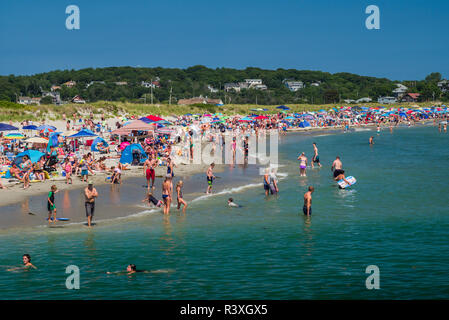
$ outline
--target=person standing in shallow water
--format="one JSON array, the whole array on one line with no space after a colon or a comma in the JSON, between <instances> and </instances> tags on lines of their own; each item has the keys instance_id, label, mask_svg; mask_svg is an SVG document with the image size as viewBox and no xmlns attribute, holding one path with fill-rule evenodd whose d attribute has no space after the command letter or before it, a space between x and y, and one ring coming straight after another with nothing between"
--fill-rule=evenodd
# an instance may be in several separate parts
<instances>
[{"instance_id":1,"label":"person standing in shallow water","mask_svg":"<svg viewBox=\"0 0 449 320\"><path fill-rule=\"evenodd\" d=\"M304 195L304 199L303 212L306 216L310 217L312 213L311 202L312 204L312 194L314 191L314 187L309 185L308 190Z\"/></svg>"},{"instance_id":2,"label":"person standing in shallow water","mask_svg":"<svg viewBox=\"0 0 449 320\"><path fill-rule=\"evenodd\" d=\"M88 226L89 227L91 227L92 217L93 219L95 208L95 200L98 196L98 192L97 191L93 186L93 182L89 180L88 184L88 188L87 186L84 191L85 197L85 208Z\"/></svg>"},{"instance_id":3,"label":"person standing in shallow water","mask_svg":"<svg viewBox=\"0 0 449 320\"><path fill-rule=\"evenodd\" d=\"M314 163L318 164L319 168L320 167L322 166L319 159L318 150L316 143L314 141L313 145L314 151L314 156L313 156L311 164L312 168L314 168Z\"/></svg>"},{"instance_id":4,"label":"person standing in shallow water","mask_svg":"<svg viewBox=\"0 0 449 320\"><path fill-rule=\"evenodd\" d=\"M306 157L304 152L302 152L300 156L296 159L300 161L300 176L305 177L306 175L307 161L307 157Z\"/></svg>"}]
</instances>

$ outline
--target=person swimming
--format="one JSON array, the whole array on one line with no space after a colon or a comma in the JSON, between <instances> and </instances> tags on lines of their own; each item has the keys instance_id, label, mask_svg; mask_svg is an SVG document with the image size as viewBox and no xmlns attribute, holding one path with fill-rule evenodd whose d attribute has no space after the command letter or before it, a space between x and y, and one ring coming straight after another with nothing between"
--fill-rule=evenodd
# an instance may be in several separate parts
<instances>
[{"instance_id":1,"label":"person swimming","mask_svg":"<svg viewBox=\"0 0 449 320\"><path fill-rule=\"evenodd\" d=\"M228 201L228 206L231 207L242 207L234 202L233 198L229 198Z\"/></svg>"},{"instance_id":2,"label":"person swimming","mask_svg":"<svg viewBox=\"0 0 449 320\"><path fill-rule=\"evenodd\" d=\"M120 275L125 274L129 275L137 273L167 273L175 271L170 269L162 270L138 270L136 265L134 264L129 264L126 268L126 270L124 271L110 272L106 272L106 274L115 274Z\"/></svg>"}]
</instances>

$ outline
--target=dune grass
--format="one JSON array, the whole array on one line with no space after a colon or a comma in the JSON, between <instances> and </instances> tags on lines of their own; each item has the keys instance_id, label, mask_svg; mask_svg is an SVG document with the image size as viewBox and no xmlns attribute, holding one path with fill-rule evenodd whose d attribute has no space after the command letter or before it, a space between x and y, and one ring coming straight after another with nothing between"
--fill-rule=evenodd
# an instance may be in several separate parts
<instances>
[{"instance_id":1,"label":"dune grass","mask_svg":"<svg viewBox=\"0 0 449 320\"><path fill-rule=\"evenodd\" d=\"M242 105L232 104L220 106L210 105L192 105L188 106L184 105L148 104L140 104L125 102L116 102L102 101L86 104L65 104L60 106L50 105L22 105L5 101L0 101L0 122L31 120L35 121L48 120L61 120L64 113L69 119L74 114L83 116L88 115L92 112L95 115L104 114L106 118L112 118L124 116L135 115L140 116L152 114L164 116L168 116L183 115L189 113L195 114L198 113L221 113L227 115L245 115L255 113L277 113L280 109L276 109L277 105L268 106L264 105ZM332 104L322 105L300 104L287 104L286 106L290 108L289 112L317 111L322 109L329 110L334 107L340 107L347 104ZM402 103L392 105L395 107L408 107L416 105L423 107L427 107L433 105L430 103ZM375 107L380 105L378 103L362 104L368 107ZM265 112L250 111L256 108L269 109Z\"/></svg>"}]
</instances>

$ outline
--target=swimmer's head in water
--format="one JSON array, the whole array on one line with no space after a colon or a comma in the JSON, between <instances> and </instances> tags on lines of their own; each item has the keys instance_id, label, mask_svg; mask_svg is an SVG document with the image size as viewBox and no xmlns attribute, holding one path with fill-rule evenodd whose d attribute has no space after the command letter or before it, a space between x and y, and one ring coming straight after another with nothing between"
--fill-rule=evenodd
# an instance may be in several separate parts
<instances>
[{"instance_id":1,"label":"swimmer's head in water","mask_svg":"<svg viewBox=\"0 0 449 320\"><path fill-rule=\"evenodd\" d=\"M314 192L314 187L313 186L309 186L308 189L309 190L307 191Z\"/></svg>"},{"instance_id":2,"label":"swimmer's head in water","mask_svg":"<svg viewBox=\"0 0 449 320\"><path fill-rule=\"evenodd\" d=\"M229 198L228 201L229 202L233 202L233 198Z\"/></svg>"},{"instance_id":3,"label":"swimmer's head in water","mask_svg":"<svg viewBox=\"0 0 449 320\"><path fill-rule=\"evenodd\" d=\"M134 271L136 271L136 265L134 264L129 264L127 267L127 271L129 272Z\"/></svg>"},{"instance_id":4,"label":"swimmer's head in water","mask_svg":"<svg viewBox=\"0 0 449 320\"><path fill-rule=\"evenodd\" d=\"M26 264L31 262L31 258L29 254L24 254L23 257L23 263Z\"/></svg>"}]
</instances>

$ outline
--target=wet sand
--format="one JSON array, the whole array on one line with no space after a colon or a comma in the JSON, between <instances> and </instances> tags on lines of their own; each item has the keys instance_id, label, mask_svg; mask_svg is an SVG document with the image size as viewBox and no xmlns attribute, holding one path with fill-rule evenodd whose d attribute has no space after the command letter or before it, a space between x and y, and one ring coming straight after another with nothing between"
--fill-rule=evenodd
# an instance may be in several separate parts
<instances>
[{"instance_id":1,"label":"wet sand","mask_svg":"<svg viewBox=\"0 0 449 320\"><path fill-rule=\"evenodd\" d=\"M97 226L118 218L130 216L151 210L157 212L162 215L162 209L142 203L147 191L145 177L141 174L123 180L122 184L106 184L94 185L99 194L95 207L95 213L93 222L97 222ZM0 230L10 231L39 226L47 227L47 202L46 193L33 195L16 203L0 207ZM62 190L55 195L55 200L57 211L57 217L70 218L68 222L58 221L50 227L84 227L86 220L84 204L84 183L82 187L70 187ZM255 165L238 165L234 166L220 165L215 168L214 173L218 178L214 181L213 194L229 188L257 182L260 182L259 167ZM177 213L176 206L176 198L175 185L181 178L184 182L183 194L185 199L188 203L193 200L206 195L207 182L205 176L206 166L198 166L194 169L198 172L192 175L193 166L189 166L190 170L183 170L175 167L175 177L173 181L174 190L171 213ZM154 196L161 201L161 186L163 178L156 178Z\"/></svg>"}]
</instances>

